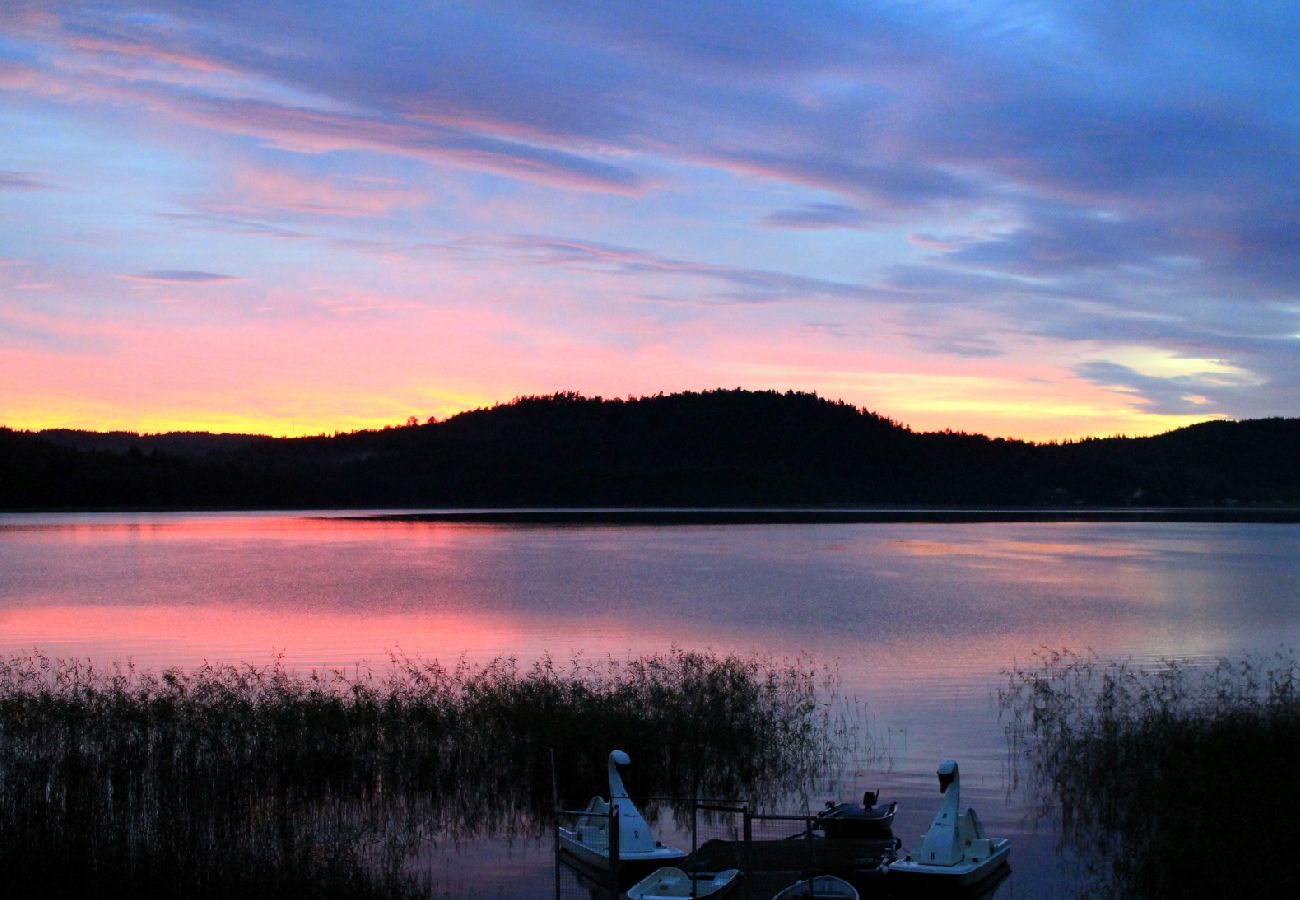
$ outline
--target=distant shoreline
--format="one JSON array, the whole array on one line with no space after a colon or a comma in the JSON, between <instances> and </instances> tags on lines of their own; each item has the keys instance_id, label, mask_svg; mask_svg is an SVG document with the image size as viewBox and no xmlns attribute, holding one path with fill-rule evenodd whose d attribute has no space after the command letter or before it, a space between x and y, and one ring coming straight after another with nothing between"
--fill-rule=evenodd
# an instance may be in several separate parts
<instances>
[{"instance_id":1,"label":"distant shoreline","mask_svg":"<svg viewBox=\"0 0 1300 900\"><path fill-rule=\"evenodd\" d=\"M1231 508L1227 507L1163 508L966 508L944 507L872 508L737 508L561 508L471 509L403 513L399 512L355 516L378 521L443 522L498 524L687 525L802 524L1060 522L1203 522L1300 523L1300 508Z\"/></svg>"},{"instance_id":2,"label":"distant shoreline","mask_svg":"<svg viewBox=\"0 0 1300 900\"><path fill-rule=\"evenodd\" d=\"M20 508L0 509L0 516L45 515L127 515L172 514L290 515L305 518L384 522L439 522L473 524L563 525L770 525L795 524L1107 522L1147 522L1300 523L1300 507L935 507L919 506L881 507L543 507L383 508L371 507L288 507Z\"/></svg>"}]
</instances>

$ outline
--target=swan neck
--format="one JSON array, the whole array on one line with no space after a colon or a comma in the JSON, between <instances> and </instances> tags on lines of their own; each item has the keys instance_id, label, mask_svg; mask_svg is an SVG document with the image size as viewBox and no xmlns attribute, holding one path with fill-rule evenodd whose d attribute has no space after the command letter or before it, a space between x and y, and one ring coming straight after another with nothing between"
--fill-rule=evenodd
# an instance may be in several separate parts
<instances>
[{"instance_id":1,"label":"swan neck","mask_svg":"<svg viewBox=\"0 0 1300 900\"><path fill-rule=\"evenodd\" d=\"M618 763L611 757L608 762L608 775L611 802L614 798L626 798L629 796L618 771Z\"/></svg>"}]
</instances>

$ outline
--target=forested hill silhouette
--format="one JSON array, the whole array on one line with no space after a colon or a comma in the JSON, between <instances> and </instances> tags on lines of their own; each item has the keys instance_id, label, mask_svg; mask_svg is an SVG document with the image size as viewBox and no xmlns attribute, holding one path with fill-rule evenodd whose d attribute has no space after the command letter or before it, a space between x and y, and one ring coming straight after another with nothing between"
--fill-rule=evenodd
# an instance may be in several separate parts
<instances>
[{"instance_id":1,"label":"forested hill silhouette","mask_svg":"<svg viewBox=\"0 0 1300 900\"><path fill-rule=\"evenodd\" d=\"M961 433L917 433L876 414L811 394L721 390L610 400L567 393L521 399L433 423L311 438L277 439L238 435L99 435L83 432L26 433L0 428L0 507L13 509L160 508L319 508L342 506L651 506L911 504L1022 506L1103 506L1300 505L1300 418L1206 423L1149 438L1110 438L1042 445Z\"/></svg>"}]
</instances>

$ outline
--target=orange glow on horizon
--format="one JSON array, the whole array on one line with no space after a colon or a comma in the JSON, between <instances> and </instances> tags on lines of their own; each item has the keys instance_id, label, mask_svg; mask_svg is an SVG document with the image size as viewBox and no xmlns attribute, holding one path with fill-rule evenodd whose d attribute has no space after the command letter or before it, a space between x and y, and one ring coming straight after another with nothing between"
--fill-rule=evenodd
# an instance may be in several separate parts
<instances>
[{"instance_id":1,"label":"orange glow on horizon","mask_svg":"<svg viewBox=\"0 0 1300 900\"><path fill-rule=\"evenodd\" d=\"M439 422L466 411L489 408L519 396L554 393L555 391L521 391L506 397L467 395L429 405L394 407L393 415L352 415L342 412L331 418L318 413L288 420L273 415L247 415L176 410L138 412L98 410L92 412L76 404L63 409L52 407L7 416L0 426L29 431L57 429L148 434L187 432L246 434L283 438L323 436L406 425L410 415L424 425L431 415ZM1121 435L1132 437L1152 436L1206 421L1228 418L1222 415L1154 415L1135 409L1114 410L1069 402L1014 405L974 400L928 401L917 401L906 414L897 414L877 403L854 403L918 432L961 431L1039 443ZM825 399L853 402L842 394L818 391Z\"/></svg>"},{"instance_id":2,"label":"orange glow on horizon","mask_svg":"<svg viewBox=\"0 0 1300 900\"><path fill-rule=\"evenodd\" d=\"M112 347L73 361L31 349L10 351L0 425L29 430L55 428L146 433L200 431L300 437L404 425L411 415L421 422L510 401L513 397L575 390L587 396L621 397L738 387L754 390L802 390L871 410L921 432L950 430L1040 442L1118 435L1146 436L1225 416L1211 405L1199 405L1194 414L1170 415L1145 412L1143 399L1121 388L1098 386L1071 372L1093 352L1061 359L1058 348L1026 347L1024 358L960 359L914 353L903 343L881 339L868 350L849 347L816 333L785 342L742 331L709 336L690 323L682 326L694 352L688 356L652 335L639 336L627 351L515 316L457 307L398 313L400 328L383 313L355 315L330 307L288 342L272 316L205 330L188 327L158 332L139 323L120 324L104 336ZM1147 348L1131 347L1123 359L1136 371L1209 371L1224 377L1246 377L1212 360L1184 360ZM379 309L398 302L378 294L354 299Z\"/></svg>"}]
</instances>

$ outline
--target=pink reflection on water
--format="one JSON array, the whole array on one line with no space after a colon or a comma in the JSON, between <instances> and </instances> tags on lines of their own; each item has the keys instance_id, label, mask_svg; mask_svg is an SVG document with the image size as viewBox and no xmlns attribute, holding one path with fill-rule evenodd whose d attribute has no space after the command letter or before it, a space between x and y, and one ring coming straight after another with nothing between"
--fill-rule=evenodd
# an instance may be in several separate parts
<instances>
[{"instance_id":1,"label":"pink reflection on water","mask_svg":"<svg viewBox=\"0 0 1300 900\"><path fill-rule=\"evenodd\" d=\"M383 664L391 650L443 660L517 655L524 663L549 650L560 659L661 651L671 646L807 655L838 664L847 684L879 696L987 681L1042 646L1146 657L1208 655L1300 638L1295 600L1294 528L1185 525L1141 526L1087 523L695 527L509 527L481 524L365 520L318 514L0 515L0 652L38 645L47 652L164 665L266 660L279 651L291 666Z\"/></svg>"},{"instance_id":2,"label":"pink reflection on water","mask_svg":"<svg viewBox=\"0 0 1300 900\"><path fill-rule=\"evenodd\" d=\"M355 664L382 664L392 651L452 661L463 655L478 659L517 652L528 640L520 625L501 616L458 613L372 614L219 607L201 609L154 605L95 607L57 605L0 612L0 627L12 647L14 637L53 656L90 658L100 664L128 658L152 667L191 666L205 661L262 663L282 655L286 663L296 668L329 667L351 668Z\"/></svg>"}]
</instances>

